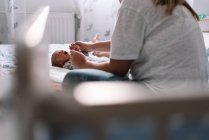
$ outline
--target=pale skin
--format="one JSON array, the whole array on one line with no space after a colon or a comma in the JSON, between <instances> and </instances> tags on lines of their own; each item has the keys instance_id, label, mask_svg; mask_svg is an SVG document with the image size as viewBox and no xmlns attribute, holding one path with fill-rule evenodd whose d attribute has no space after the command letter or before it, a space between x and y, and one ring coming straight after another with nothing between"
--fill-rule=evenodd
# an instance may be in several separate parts
<instances>
[{"instance_id":1,"label":"pale skin","mask_svg":"<svg viewBox=\"0 0 209 140\"><path fill-rule=\"evenodd\" d=\"M108 59L110 55L109 54L111 53L107 52L95 51L94 51L93 54L94 55L98 57L108 57Z\"/></svg>"},{"instance_id":2,"label":"pale skin","mask_svg":"<svg viewBox=\"0 0 209 140\"><path fill-rule=\"evenodd\" d=\"M111 41L104 41L93 43L94 42L90 43L87 43L79 41L78 42L72 43L70 47L70 49L75 49L80 48L82 52L83 51L110 51Z\"/></svg>"},{"instance_id":3,"label":"pale skin","mask_svg":"<svg viewBox=\"0 0 209 140\"><path fill-rule=\"evenodd\" d=\"M109 53L110 49L111 41L105 41L101 42L100 39L100 37L97 33L94 38L93 38L91 42L86 43L86 42L79 41L71 44L70 47L70 49L78 49L78 48L80 49L81 47L82 51L87 52L91 51L93 52L92 54L99 57L109 57ZM77 44L80 47L76 47Z\"/></svg>"},{"instance_id":4,"label":"pale skin","mask_svg":"<svg viewBox=\"0 0 209 140\"><path fill-rule=\"evenodd\" d=\"M62 68L65 63L66 62L70 60L70 54L66 51L62 50L58 50L56 51L52 54L51 61L53 65L54 63L54 66L57 66Z\"/></svg>"},{"instance_id":5,"label":"pale skin","mask_svg":"<svg viewBox=\"0 0 209 140\"><path fill-rule=\"evenodd\" d=\"M101 63L92 62L86 59L85 55L84 54L80 52L75 50L75 49L81 47L79 48L83 51L93 51L94 49L94 44L93 46L92 44L93 48L89 47L90 45L85 46L85 49L82 48L82 45L84 44L79 44L77 41L71 48L71 52L70 56L73 67L83 69L88 68L101 70L112 73L117 75L124 76L126 75L130 67L133 60L120 60L110 59L110 61ZM102 42L99 46L101 45L101 50L107 49L108 48L103 46L107 45L107 43ZM97 48L99 48L98 46Z\"/></svg>"}]
</instances>

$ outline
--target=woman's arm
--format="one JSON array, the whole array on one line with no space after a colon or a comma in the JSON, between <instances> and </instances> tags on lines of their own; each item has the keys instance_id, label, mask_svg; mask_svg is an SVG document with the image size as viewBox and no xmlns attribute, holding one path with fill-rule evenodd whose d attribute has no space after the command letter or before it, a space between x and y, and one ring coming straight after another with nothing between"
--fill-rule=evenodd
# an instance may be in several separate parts
<instances>
[{"instance_id":1,"label":"woman's arm","mask_svg":"<svg viewBox=\"0 0 209 140\"><path fill-rule=\"evenodd\" d=\"M90 51L110 51L111 41L100 41L102 42L98 42L93 44L91 49L93 49Z\"/></svg>"},{"instance_id":2,"label":"woman's arm","mask_svg":"<svg viewBox=\"0 0 209 140\"><path fill-rule=\"evenodd\" d=\"M121 76L125 76L127 73L130 67L133 60L118 60L110 59L110 61L108 62L101 63L97 63L90 61L88 61L82 53L75 51L71 51L71 61L74 68L82 68L80 69L88 68L97 69L112 73Z\"/></svg>"},{"instance_id":3,"label":"woman's arm","mask_svg":"<svg viewBox=\"0 0 209 140\"><path fill-rule=\"evenodd\" d=\"M77 41L79 42L76 42L72 44L71 45L71 49L73 49L76 45L80 47L79 48L82 50L80 51L110 51L111 41L105 41L93 43L88 43Z\"/></svg>"}]
</instances>

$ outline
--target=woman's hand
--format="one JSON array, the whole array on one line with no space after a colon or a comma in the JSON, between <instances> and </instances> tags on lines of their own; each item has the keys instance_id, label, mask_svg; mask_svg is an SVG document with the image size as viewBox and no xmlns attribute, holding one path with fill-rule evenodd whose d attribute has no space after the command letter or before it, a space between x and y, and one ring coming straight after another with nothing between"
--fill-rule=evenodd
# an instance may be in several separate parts
<instances>
[{"instance_id":1,"label":"woman's hand","mask_svg":"<svg viewBox=\"0 0 209 140\"><path fill-rule=\"evenodd\" d=\"M87 60L84 54L78 51L72 50L71 49L70 55L71 63L74 69L75 68L85 68L87 61Z\"/></svg>"},{"instance_id":2,"label":"woman's hand","mask_svg":"<svg viewBox=\"0 0 209 140\"><path fill-rule=\"evenodd\" d=\"M71 50L76 50L85 51L89 52L87 51L92 51L92 50L94 43L87 43L79 41L78 42L72 43L70 47Z\"/></svg>"},{"instance_id":3,"label":"woman's hand","mask_svg":"<svg viewBox=\"0 0 209 140\"><path fill-rule=\"evenodd\" d=\"M80 46L75 44L76 43L72 43L72 45L71 43L69 47L70 49L71 50L77 51L81 52Z\"/></svg>"}]
</instances>

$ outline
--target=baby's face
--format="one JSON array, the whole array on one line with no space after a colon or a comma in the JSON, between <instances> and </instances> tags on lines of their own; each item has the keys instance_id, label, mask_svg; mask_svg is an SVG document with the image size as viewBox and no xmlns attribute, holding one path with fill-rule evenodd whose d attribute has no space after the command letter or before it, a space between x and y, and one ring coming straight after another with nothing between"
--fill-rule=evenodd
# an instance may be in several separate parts
<instances>
[{"instance_id":1,"label":"baby's face","mask_svg":"<svg viewBox=\"0 0 209 140\"><path fill-rule=\"evenodd\" d=\"M70 60L70 56L68 52L66 51L61 50L54 52L54 58L58 66L59 64L60 68L61 66L62 68L65 63L66 62Z\"/></svg>"}]
</instances>

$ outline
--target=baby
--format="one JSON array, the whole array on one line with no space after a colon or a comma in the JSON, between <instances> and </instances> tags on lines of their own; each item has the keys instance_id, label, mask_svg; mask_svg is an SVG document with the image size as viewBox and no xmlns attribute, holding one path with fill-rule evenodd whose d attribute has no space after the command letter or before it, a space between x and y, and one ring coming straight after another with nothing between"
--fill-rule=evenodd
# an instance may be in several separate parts
<instances>
[{"instance_id":1,"label":"baby","mask_svg":"<svg viewBox=\"0 0 209 140\"><path fill-rule=\"evenodd\" d=\"M62 50L58 50L54 52L51 57L51 62L52 66L60 67L62 68L73 69L73 66L71 65L70 58L70 53L66 51ZM100 57L109 57L109 52L102 52L96 51L92 53L94 55ZM82 51L81 51L79 46L77 45L75 45L73 49L77 51L79 51L83 53L84 55L88 56L88 52ZM100 38L99 40L99 36L97 33L96 35L91 42L95 43L99 42Z\"/></svg>"},{"instance_id":2,"label":"baby","mask_svg":"<svg viewBox=\"0 0 209 140\"><path fill-rule=\"evenodd\" d=\"M60 67L62 68L73 69L73 68L70 61L70 54L66 51L62 50L58 50L54 52L51 57L51 62L52 66Z\"/></svg>"}]
</instances>

